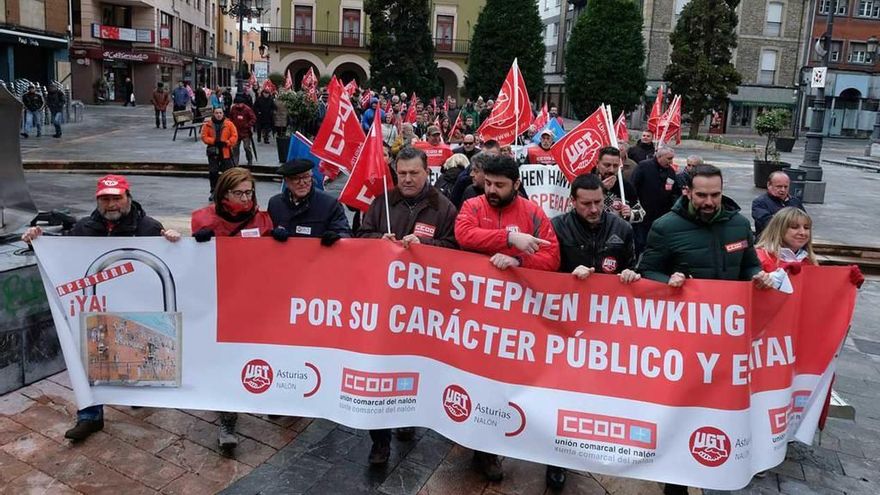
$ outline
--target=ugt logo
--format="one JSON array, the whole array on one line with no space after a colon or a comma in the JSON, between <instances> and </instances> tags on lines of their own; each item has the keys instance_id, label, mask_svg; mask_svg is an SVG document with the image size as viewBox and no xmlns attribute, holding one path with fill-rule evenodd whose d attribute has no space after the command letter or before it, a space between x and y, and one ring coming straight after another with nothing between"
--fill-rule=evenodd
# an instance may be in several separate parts
<instances>
[{"instance_id":1,"label":"ugt logo","mask_svg":"<svg viewBox=\"0 0 880 495\"><path fill-rule=\"evenodd\" d=\"M578 173L586 172L595 162L599 151L603 144L600 138L596 136L593 130L589 130L571 144L565 143L564 148L564 152L573 172Z\"/></svg>"},{"instance_id":2,"label":"ugt logo","mask_svg":"<svg viewBox=\"0 0 880 495\"><path fill-rule=\"evenodd\" d=\"M689 446L692 456L700 463L709 467L717 467L723 464L729 458L731 449L731 443L729 437L721 430L717 428L709 426L704 426L694 431L690 437Z\"/></svg>"},{"instance_id":3,"label":"ugt logo","mask_svg":"<svg viewBox=\"0 0 880 495\"><path fill-rule=\"evenodd\" d=\"M257 394L263 393L271 386L273 379L273 371L271 367L266 361L259 359L253 359L245 364L241 373L241 381L245 389L252 393Z\"/></svg>"},{"instance_id":4,"label":"ugt logo","mask_svg":"<svg viewBox=\"0 0 880 495\"><path fill-rule=\"evenodd\" d=\"M472 407L469 395L461 386L455 385L450 385L445 390L443 396L443 406L448 416L455 422L463 422L468 419Z\"/></svg>"}]
</instances>

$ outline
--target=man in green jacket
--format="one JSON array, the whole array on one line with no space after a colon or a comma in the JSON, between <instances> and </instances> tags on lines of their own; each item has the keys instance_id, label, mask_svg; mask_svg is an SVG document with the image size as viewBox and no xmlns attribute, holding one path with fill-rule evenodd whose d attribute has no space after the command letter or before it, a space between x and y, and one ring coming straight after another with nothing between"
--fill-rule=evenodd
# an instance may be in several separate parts
<instances>
[{"instance_id":1,"label":"man in green jacket","mask_svg":"<svg viewBox=\"0 0 880 495\"><path fill-rule=\"evenodd\" d=\"M664 215L654 223L648 235L647 246L638 264L638 271L646 278L666 283L673 287L681 287L687 278L743 281L752 279L759 288L769 287L770 276L763 272L756 254L749 221L739 213L740 209L733 200L722 195L723 181L721 171L712 165L698 165L691 173L687 181L688 192L677 201L670 212Z\"/></svg>"},{"instance_id":2,"label":"man in green jacket","mask_svg":"<svg viewBox=\"0 0 880 495\"><path fill-rule=\"evenodd\" d=\"M687 192L678 199L672 209L653 223L648 235L646 248L638 262L637 271L645 278L667 283L670 287L681 287L687 278L746 281L752 279L757 288L763 289L771 287L770 275L761 270L761 265L754 248L754 242L749 221L739 213L740 208L733 200L722 195L723 180L721 170L711 165L697 165L689 174L687 181ZM686 495L688 487L667 483L664 488L664 495Z\"/></svg>"}]
</instances>

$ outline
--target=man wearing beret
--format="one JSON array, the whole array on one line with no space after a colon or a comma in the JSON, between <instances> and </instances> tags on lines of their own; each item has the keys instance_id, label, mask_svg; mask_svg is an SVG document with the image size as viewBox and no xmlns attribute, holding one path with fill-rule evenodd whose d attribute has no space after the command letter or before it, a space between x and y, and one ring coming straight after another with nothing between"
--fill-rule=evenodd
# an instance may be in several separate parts
<instances>
[{"instance_id":1,"label":"man wearing beret","mask_svg":"<svg viewBox=\"0 0 880 495\"><path fill-rule=\"evenodd\" d=\"M287 190L272 197L268 204L268 212L275 227L272 234L276 240L286 241L288 237L312 237L321 238L321 243L326 246L331 245L339 239L351 237L350 225L341 205L336 199L314 187L312 171L313 162L303 159L295 159L287 162L278 169L277 173L283 177Z\"/></svg>"}]
</instances>

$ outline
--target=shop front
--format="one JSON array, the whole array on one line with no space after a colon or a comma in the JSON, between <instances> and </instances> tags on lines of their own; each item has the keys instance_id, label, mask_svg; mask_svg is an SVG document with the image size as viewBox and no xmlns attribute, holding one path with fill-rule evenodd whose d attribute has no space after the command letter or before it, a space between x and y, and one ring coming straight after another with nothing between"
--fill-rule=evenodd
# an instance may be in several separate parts
<instances>
[{"instance_id":1,"label":"shop front","mask_svg":"<svg viewBox=\"0 0 880 495\"><path fill-rule=\"evenodd\" d=\"M127 80L130 79L133 86L136 103L148 103L158 82L163 82L167 88L173 87L174 82L183 78L183 68L184 62L182 58L153 49L138 50L94 47L84 48L74 47L71 51L74 70L74 98L93 103L125 102Z\"/></svg>"},{"instance_id":2,"label":"shop front","mask_svg":"<svg viewBox=\"0 0 880 495\"><path fill-rule=\"evenodd\" d=\"M53 80L63 79L67 74L66 64L68 59L67 54L68 40L64 37L4 29L0 29L0 80L9 81L20 79L24 79L45 84Z\"/></svg>"}]
</instances>

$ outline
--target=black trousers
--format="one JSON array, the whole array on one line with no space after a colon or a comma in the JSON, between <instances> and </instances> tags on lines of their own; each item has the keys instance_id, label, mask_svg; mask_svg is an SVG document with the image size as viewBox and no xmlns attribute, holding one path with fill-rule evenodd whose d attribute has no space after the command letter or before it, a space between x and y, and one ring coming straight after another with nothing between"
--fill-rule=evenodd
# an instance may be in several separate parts
<instances>
[{"instance_id":1,"label":"black trousers","mask_svg":"<svg viewBox=\"0 0 880 495\"><path fill-rule=\"evenodd\" d=\"M209 174L210 192L213 194L216 184L221 173L230 168L234 167L233 160L224 158L212 159L209 158Z\"/></svg>"},{"instance_id":2,"label":"black trousers","mask_svg":"<svg viewBox=\"0 0 880 495\"><path fill-rule=\"evenodd\" d=\"M376 430L370 430L369 432L371 438L374 443L390 443L392 435L392 429L378 429Z\"/></svg>"}]
</instances>

